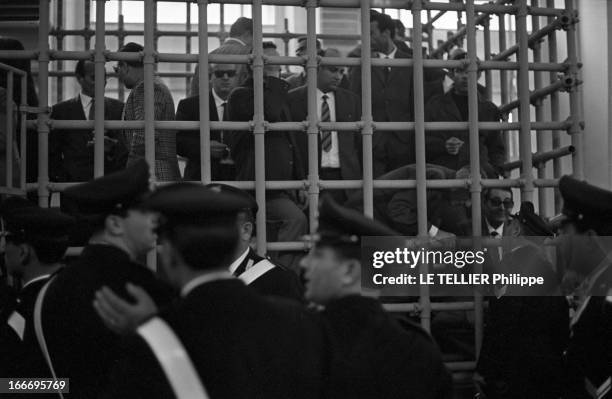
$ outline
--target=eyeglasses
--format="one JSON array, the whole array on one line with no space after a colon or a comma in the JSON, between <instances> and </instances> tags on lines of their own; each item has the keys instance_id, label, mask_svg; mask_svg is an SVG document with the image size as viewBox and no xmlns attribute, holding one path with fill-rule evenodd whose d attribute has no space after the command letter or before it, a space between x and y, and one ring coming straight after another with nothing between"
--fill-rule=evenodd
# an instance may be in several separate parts
<instances>
[{"instance_id":1,"label":"eyeglasses","mask_svg":"<svg viewBox=\"0 0 612 399\"><path fill-rule=\"evenodd\" d=\"M236 70L218 70L213 72L216 78L223 78L226 74L228 78L232 78L236 76Z\"/></svg>"},{"instance_id":2,"label":"eyeglasses","mask_svg":"<svg viewBox=\"0 0 612 399\"><path fill-rule=\"evenodd\" d=\"M488 200L490 204L496 207L498 207L503 204L504 207L509 209L513 207L514 203L512 199L507 198L502 201L501 198L497 197L493 197Z\"/></svg>"}]
</instances>

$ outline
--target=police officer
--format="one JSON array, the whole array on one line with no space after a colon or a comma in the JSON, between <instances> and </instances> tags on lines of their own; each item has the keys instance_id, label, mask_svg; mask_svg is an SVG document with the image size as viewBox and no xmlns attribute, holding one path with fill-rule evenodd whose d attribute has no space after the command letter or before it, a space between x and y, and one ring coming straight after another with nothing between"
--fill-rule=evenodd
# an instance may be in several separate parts
<instances>
[{"instance_id":1,"label":"police officer","mask_svg":"<svg viewBox=\"0 0 612 399\"><path fill-rule=\"evenodd\" d=\"M146 162L140 161L122 171L68 188L64 191L63 201L69 202L63 206L81 221L85 221L93 232L81 255L51 282L42 300L42 332L49 350L50 362L58 378L70 378L70 397L81 398L95 397L107 379L108 370L120 357L119 337L104 327L92 306L95 291L105 285L110 287L126 299L133 284L143 287L160 306L170 301L171 295L169 289L157 280L152 272L139 262L149 250L154 249L156 238L155 229L155 216L139 207L142 196L149 191L149 168Z\"/></svg>"},{"instance_id":2,"label":"police officer","mask_svg":"<svg viewBox=\"0 0 612 399\"><path fill-rule=\"evenodd\" d=\"M568 382L564 398L580 399L585 398L612 398L611 386L612 366L612 314L606 296L612 286L612 262L610 258L612 247L608 236L612 235L612 192L602 189L568 176L563 176L559 182L559 190L564 200L563 211L563 219L559 241L560 257L564 260L566 288L569 280L574 281L575 293L578 297L578 306L571 320L571 333L566 356Z\"/></svg>"},{"instance_id":3,"label":"police officer","mask_svg":"<svg viewBox=\"0 0 612 399\"><path fill-rule=\"evenodd\" d=\"M35 337L34 328L34 305L39 292L55 272L62 267L61 261L68 246L68 233L74 222L72 218L55 210L45 209L30 204L19 209L13 208L10 213L4 214L6 244L4 257L9 274L22 281L23 285L16 299L14 309L0 329L0 375L18 377L50 377L49 372Z\"/></svg>"},{"instance_id":4,"label":"police officer","mask_svg":"<svg viewBox=\"0 0 612 399\"><path fill-rule=\"evenodd\" d=\"M258 208L257 203L253 197L245 191L229 185L215 183L206 186L212 190L230 193L244 198L250 206L243 209L239 209L236 216L236 221L239 231L238 244L235 250L232 262L229 267L230 272L241 279L248 285L263 295L274 295L288 298L303 302L303 288L298 278L297 274L278 264L273 263L269 260L260 256L251 248L250 243L255 231L255 218Z\"/></svg>"},{"instance_id":5,"label":"police officer","mask_svg":"<svg viewBox=\"0 0 612 399\"><path fill-rule=\"evenodd\" d=\"M304 272L307 299L324 307L321 315L328 328L331 345L331 360L327 393L330 398L448 398L451 392L450 377L442 362L440 352L428 334L417 325L409 325L404 330L383 309L380 303L374 298L361 296L361 236L388 236L397 234L385 226L355 211L340 206L329 197L323 197L321 201L317 244L302 262Z\"/></svg>"},{"instance_id":6,"label":"police officer","mask_svg":"<svg viewBox=\"0 0 612 399\"><path fill-rule=\"evenodd\" d=\"M160 257L164 271L174 287L181 291L181 300L138 328L138 336L128 343L125 358L114 370L106 395L110 398L180 398L184 389L197 397L203 397L204 390L212 397L239 398L316 398L320 396L322 371L322 329L300 304L280 299L261 296L230 273L227 268L232 259L238 239L235 219L237 211L251 206L243 197L187 183L180 183L160 188L143 205L161 213L160 238ZM189 374L191 382L184 382ZM184 367L184 372L175 372Z\"/></svg>"}]
</instances>

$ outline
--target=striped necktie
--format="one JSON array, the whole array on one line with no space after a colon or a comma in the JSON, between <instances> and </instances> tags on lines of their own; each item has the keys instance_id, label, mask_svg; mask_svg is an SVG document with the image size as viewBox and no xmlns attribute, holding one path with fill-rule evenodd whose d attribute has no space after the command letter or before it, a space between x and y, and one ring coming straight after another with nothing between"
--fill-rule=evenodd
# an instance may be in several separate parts
<instances>
[{"instance_id":1,"label":"striped necktie","mask_svg":"<svg viewBox=\"0 0 612 399\"><path fill-rule=\"evenodd\" d=\"M329 98L327 95L323 95L322 98L323 100L321 108L321 122L330 122L330 111L329 106L327 100ZM323 131L321 138L321 148L326 152L330 152L332 144L331 131Z\"/></svg>"}]
</instances>

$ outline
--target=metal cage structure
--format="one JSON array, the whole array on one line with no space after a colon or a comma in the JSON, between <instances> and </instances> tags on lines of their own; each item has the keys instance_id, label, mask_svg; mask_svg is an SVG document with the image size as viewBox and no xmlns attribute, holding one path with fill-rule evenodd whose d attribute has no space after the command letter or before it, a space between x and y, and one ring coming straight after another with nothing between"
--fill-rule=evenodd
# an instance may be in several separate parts
<instances>
[{"instance_id":1,"label":"metal cage structure","mask_svg":"<svg viewBox=\"0 0 612 399\"><path fill-rule=\"evenodd\" d=\"M95 29L90 29L88 20L83 30L67 30L50 26L50 0L40 0L39 48L35 51L0 51L0 58L32 59L38 62L39 108L28 108L22 97L21 149L25 147L25 126L38 129L38 182L25 185L25 159L21 159L21 188L16 190L9 182L0 193L24 193L24 189L36 190L40 206L48 207L50 194L74 183L50 183L48 169L48 139L51 128L95 130L94 177L104 174L104 129L140 128L145 130L145 153L155 185L155 129L200 130L201 183L211 183L210 131L222 129L248 131L255 137L255 181L224 182L245 189L254 189L257 203L265 203L266 190L306 189L308 193L310 230L315 233L317 226L317 205L321 189L362 189L365 215L373 216L373 190L385 188L413 188L417 194L419 236L427 237L427 189L468 188L471 195L473 233L481 236L481 192L486 187L510 187L520 189L521 200L533 201L537 197L541 211L555 199L546 188L555 187L562 172L561 157L571 155L572 174L580 179L585 175L579 83L580 64L577 58L576 25L578 18L572 0L564 0L564 7L555 8L556 0L500 0L485 4L472 0L445 2L420 0L198 0L198 31L188 28L183 32L161 32L156 29L156 1L144 1L144 31L105 30L105 0L94 0L96 11ZM209 121L209 63L251 64L254 78L254 119L248 122L155 121L153 105L153 80L157 64L167 62L199 64L200 121ZM263 55L262 9L263 5L305 7L307 32L267 35L285 40L305 35L309 44L319 38L342 38L317 33L317 7L360 8L361 44L363 49L360 58L317 57L315 45L308 45L307 57L271 56ZM519 159L506 165L507 170L521 169L517 176L500 180L483 178L476 172L469 179L426 180L425 138L428 131L468 129L470 140L470 166L472 171L480 170L479 129L519 133ZM50 60L92 60L95 64L95 121L49 120L49 76L69 76L64 70L49 71ZM413 19L412 47L419 50L426 43L432 56L441 55L461 39L467 42L467 59L455 61L424 57L421 51L415 51L412 59L373 59L370 51L369 11L371 7L409 10ZM319 122L316 111L317 69L318 65L361 66L362 116L359 122ZM263 72L265 64L282 65L303 65L307 72L308 120L295 122L269 123L264 119L263 98ZM104 84L105 62L120 61L142 60L144 64L145 118L141 121L104 121ZM425 122L423 72L428 68L449 68L467 66L469 113L468 122ZM372 120L371 72L370 66L413 67L414 122L383 122ZM318 173L318 134L325 131L359 130L362 136L363 152L363 180L321 180ZM213 4L251 4L253 24L253 53L249 55L209 55L208 36L225 37L222 22L220 32L208 32L207 21L208 5ZM266 131L298 131L308 136L308 178L303 181L266 181L264 153ZM373 180L372 136L374 131L405 130L415 132L416 178L412 180ZM432 310L465 310L474 312L474 344L477 355L482 341L483 296L475 292L473 301L446 303L432 302L427 287L423 286L418 303L387 304L389 311L418 311L422 326L429 330ZM506 114L518 109L518 121L478 122L477 86L479 69L485 71L485 85L490 91L493 74L498 73L501 88L502 109ZM423 34L430 32L436 20L446 12L466 13L466 24L434 50L430 34L423 40ZM266 208L261 206L257 214L257 251L262 254L269 250L307 250L311 245L308 241L286 242L268 242L266 236ZM157 52L156 39L163 34L198 38L198 54L192 54L188 39L184 55ZM120 45L127 34L144 36L143 53L124 53L109 51L105 46L105 35L117 35ZM63 51L61 37L79 35L85 38L85 51ZM497 18L499 25L499 52L494 55L491 48L490 18ZM448 363L449 369L459 373L474 370L475 360ZM567 60L558 60L557 31L565 33ZM516 43L507 46L506 16L514 18ZM483 27L485 60L477 60L477 28ZM568 94L569 114L561 116L560 91ZM516 73L517 98L512 98L509 72ZM49 36L59 37L58 48L50 49ZM38 119L26 122L25 111L38 113ZM7 153L7 178L13 153ZM548 161L554 161L553 173L545 167ZM92 37L95 41L94 51L87 50ZM10 77L22 72L8 68ZM189 77L188 66L183 74L172 75ZM9 93L15 80L9 77ZM563 145L565 135L572 145ZM428 23L422 23L422 15L427 15ZM548 108L543 98L550 98ZM553 142L546 145L546 136Z\"/></svg>"}]
</instances>

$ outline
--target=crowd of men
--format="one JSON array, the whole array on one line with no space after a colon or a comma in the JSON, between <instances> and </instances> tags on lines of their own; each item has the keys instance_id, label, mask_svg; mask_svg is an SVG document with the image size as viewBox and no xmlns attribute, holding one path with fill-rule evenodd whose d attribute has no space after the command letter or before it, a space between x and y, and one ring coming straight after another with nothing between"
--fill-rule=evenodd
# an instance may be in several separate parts
<instances>
[{"instance_id":1,"label":"crowd of men","mask_svg":"<svg viewBox=\"0 0 612 399\"><path fill-rule=\"evenodd\" d=\"M70 392L63 397L94 398L210 397L215 398L451 398L453 385L437 345L427 332L405 320L400 325L362 286L361 236L417 235L417 197L414 189L376 189L373 220L363 216L362 190L327 189L322 191L317 234L309 254L283 251L271 260L261 256L251 247L258 207L265 206L270 240L299 241L308 232L307 197L303 190L267 190L265 203L258 204L248 192L223 184L196 185L178 180L200 181L200 131L155 129L155 174L158 181L176 182L149 192L149 167L144 160L145 129L108 130L104 136L105 177L93 179L93 136L90 130L52 130L49 139L49 173L51 181L80 183L62 191L61 210L42 208L20 197L8 197L0 203L6 272L16 284L0 286L0 377L70 378ZM531 268L562 282L577 301L570 304L555 285L542 298L513 295L509 287L499 287L490 295L483 342L474 379L480 395L487 398L607 398L612 384L612 302L606 297L612 271L608 257L612 247L602 238L610 234L612 193L565 176L558 185L565 202L563 224L554 229L536 215L531 203L522 203L518 215L510 215L515 202L510 188L490 188L483 191L482 234L494 238L531 237L518 247L493 251L492 263L498 266ZM427 179L468 179L474 172L490 178L500 177L506 153L501 131L479 132L480 171L470 171L469 136L466 129L426 133ZM253 71L249 64L210 64L209 121L252 121L254 113ZM361 120L361 67L317 66L316 119L322 122L353 122ZM412 68L376 66L372 68L372 112L374 121L403 122L415 120ZM463 122L468 120L467 73L463 67L446 71L427 68L425 76L425 116L428 121ZM264 65L264 119L270 123L308 120L306 71L283 78L280 65ZM250 131L210 131L211 179L219 181L255 179L254 137ZM322 180L359 180L362 176L362 144L360 131L323 131L319 133L317 166ZM474 234L470 198L466 189L427 190L428 236L438 240ZM265 180L305 180L309 160L306 133L273 130L265 133ZM415 179L416 148L413 131L374 131L373 154L374 178L388 180ZM125 103L105 97L105 120L144 120L144 67L142 61L119 61L114 70L130 93ZM50 117L59 120L94 120L95 63L81 59L74 72L82 91L76 97L54 105ZM413 57L396 24L387 14L371 11L370 28L373 57L396 59ZM197 70L188 97L180 101L176 110L169 90L157 77L154 81L154 120L200 121ZM245 55L252 53L252 20L240 17L232 26L229 37L213 54ZM536 237L555 237L564 249L563 268L555 268L532 243ZM500 110L480 91L477 100L479 121L500 121ZM158 245L158 273L144 267L147 254ZM316 41L318 56L339 58L343 54ZM446 313L433 314L432 331L444 329ZM85 247L78 257L65 258L66 249L77 242ZM140 53L144 47L131 41L118 51ZM263 42L264 56L279 55L273 42ZM298 38L297 56L306 55L307 40ZM448 59L465 59L467 53L455 50ZM450 77L454 84L444 93L443 77ZM359 46L347 55L356 58L362 53ZM177 155L187 159L182 174ZM444 333L437 342L444 348Z\"/></svg>"}]
</instances>

